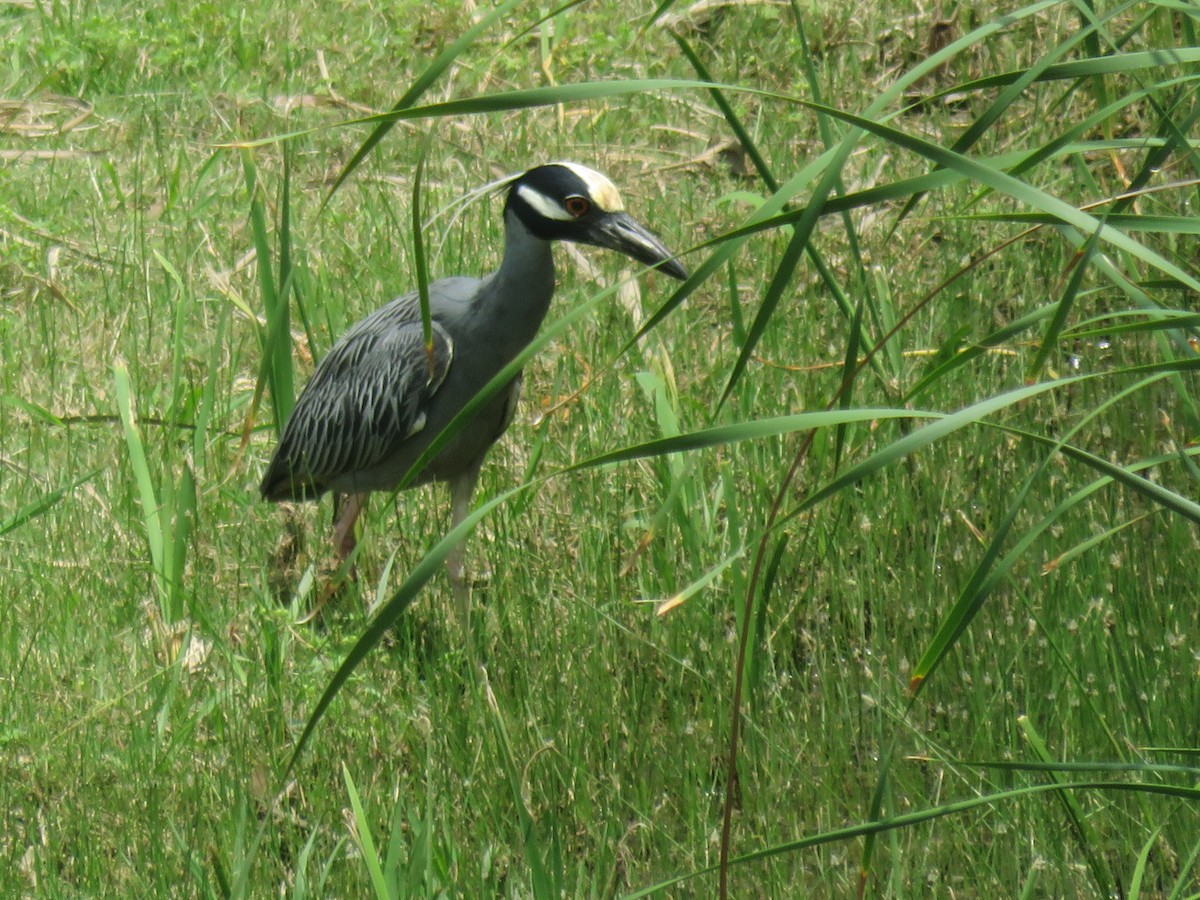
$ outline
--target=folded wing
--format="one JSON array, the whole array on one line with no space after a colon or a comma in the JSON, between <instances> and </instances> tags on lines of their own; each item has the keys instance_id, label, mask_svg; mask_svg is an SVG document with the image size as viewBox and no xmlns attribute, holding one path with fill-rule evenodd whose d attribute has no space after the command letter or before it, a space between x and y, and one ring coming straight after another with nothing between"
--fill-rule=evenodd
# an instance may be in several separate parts
<instances>
[{"instance_id":1,"label":"folded wing","mask_svg":"<svg viewBox=\"0 0 1200 900\"><path fill-rule=\"evenodd\" d=\"M434 321L432 365L425 344L415 296L408 294L377 310L350 328L321 362L299 398L260 487L267 500L306 499L323 494L337 477L370 468L384 460L404 441L424 428L426 407L446 376L453 357L453 342L443 326Z\"/></svg>"}]
</instances>

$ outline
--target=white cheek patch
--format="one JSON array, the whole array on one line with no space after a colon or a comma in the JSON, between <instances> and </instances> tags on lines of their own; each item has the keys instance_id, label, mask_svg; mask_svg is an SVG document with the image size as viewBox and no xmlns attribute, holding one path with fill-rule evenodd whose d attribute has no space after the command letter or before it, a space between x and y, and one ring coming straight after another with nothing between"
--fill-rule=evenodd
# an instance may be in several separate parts
<instances>
[{"instance_id":1,"label":"white cheek patch","mask_svg":"<svg viewBox=\"0 0 1200 900\"><path fill-rule=\"evenodd\" d=\"M569 213L557 202L549 198L528 185L521 184L517 188L517 192L520 197L543 218L559 221L571 221L575 218Z\"/></svg>"},{"instance_id":2,"label":"white cheek patch","mask_svg":"<svg viewBox=\"0 0 1200 900\"><path fill-rule=\"evenodd\" d=\"M609 212L619 212L624 210L624 205L621 197L616 187L607 177L600 173L577 163L567 162L560 162L556 164L568 169L581 179L587 187L589 196L593 202L603 210Z\"/></svg>"}]
</instances>

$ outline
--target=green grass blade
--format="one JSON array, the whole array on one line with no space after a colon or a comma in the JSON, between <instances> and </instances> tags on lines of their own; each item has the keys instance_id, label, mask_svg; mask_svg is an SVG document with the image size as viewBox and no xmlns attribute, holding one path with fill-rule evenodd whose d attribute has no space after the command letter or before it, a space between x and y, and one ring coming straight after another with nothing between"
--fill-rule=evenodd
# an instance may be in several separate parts
<instances>
[{"instance_id":1,"label":"green grass blade","mask_svg":"<svg viewBox=\"0 0 1200 900\"><path fill-rule=\"evenodd\" d=\"M1106 897L1113 896L1113 876L1099 849L1101 845L1098 836L1088 823L1087 818L1074 793L1068 790L1060 790L1055 793L1064 807L1077 846L1087 861L1088 867L1100 895ZM1051 763L1052 759L1044 740L1028 717L1022 714L1017 720L1022 732L1037 758L1043 763ZM1046 771L1047 778L1056 786L1063 782L1054 771Z\"/></svg>"},{"instance_id":2,"label":"green grass blade","mask_svg":"<svg viewBox=\"0 0 1200 900\"><path fill-rule=\"evenodd\" d=\"M1054 81L1074 81L1095 76L1124 74L1147 70L1159 70L1169 68L1183 68L1200 62L1200 46L1163 48L1082 59L1052 65L1043 70L1038 79L1039 83ZM947 90L951 92L978 92L1001 88L1021 80L1027 70L1021 69L975 79ZM932 95L932 99L943 99L945 92Z\"/></svg>"},{"instance_id":3,"label":"green grass blade","mask_svg":"<svg viewBox=\"0 0 1200 900\"><path fill-rule=\"evenodd\" d=\"M434 805L428 783L425 799L427 813L422 831L413 839L408 878L405 874L405 835L408 823L404 815L400 795L396 797L393 805L387 845L382 865L389 895L397 897L412 893L411 885L430 883L432 873L429 859L431 823L428 812ZM412 876L414 868L420 876L419 880Z\"/></svg>"},{"instance_id":4,"label":"green grass blade","mask_svg":"<svg viewBox=\"0 0 1200 900\"><path fill-rule=\"evenodd\" d=\"M218 396L218 377L214 375L204 380L195 414L195 425L192 442L192 457L194 464L203 471L207 458L207 451L211 425L216 415ZM221 303L216 319L216 326L213 332L213 340L207 360L207 371L211 373L221 372L221 360L226 351L226 338L230 317L231 304Z\"/></svg>"},{"instance_id":5,"label":"green grass blade","mask_svg":"<svg viewBox=\"0 0 1200 900\"><path fill-rule=\"evenodd\" d=\"M503 714L493 691L485 669L481 669L483 687L496 739L520 829L520 842L529 871L533 897L545 900L561 896L561 891L554 883L545 861L547 856L542 847L544 841L537 823L528 809L522 788L522 768L517 762Z\"/></svg>"},{"instance_id":6,"label":"green grass blade","mask_svg":"<svg viewBox=\"0 0 1200 900\"><path fill-rule=\"evenodd\" d=\"M346 125L368 124L378 122L401 121L496 113L571 103L606 99L634 94L692 89L708 89L715 87L784 99L778 93L733 85L716 85L695 80L662 78L658 79L635 79L606 82L589 82L523 89L465 98L373 115L342 123Z\"/></svg>"},{"instance_id":7,"label":"green grass blade","mask_svg":"<svg viewBox=\"0 0 1200 900\"><path fill-rule=\"evenodd\" d=\"M178 271L161 252L155 250L154 254L158 263L167 274L175 289L174 308L175 314L172 333L172 357L170 393L166 414L171 419L180 420L182 413L181 406L184 383L182 374L183 370L185 342L185 327L189 303L184 301L186 294L186 286L184 280Z\"/></svg>"},{"instance_id":8,"label":"green grass blade","mask_svg":"<svg viewBox=\"0 0 1200 900\"><path fill-rule=\"evenodd\" d=\"M566 467L563 472L676 453L688 452L723 445L778 436L817 428L832 427L852 423L865 423L881 419L898 419L941 418L943 414L929 411L888 408L854 408L846 410L831 410L752 420L687 432L674 437L657 439L600 454Z\"/></svg>"},{"instance_id":9,"label":"green grass blade","mask_svg":"<svg viewBox=\"0 0 1200 900\"><path fill-rule=\"evenodd\" d=\"M173 597L171 606L176 616L182 617L185 594L183 580L191 541L197 518L197 494L195 480L191 467L186 461L181 464L179 483L175 488L171 509L173 517L171 527L172 539L170 591Z\"/></svg>"},{"instance_id":10,"label":"green grass blade","mask_svg":"<svg viewBox=\"0 0 1200 900\"><path fill-rule=\"evenodd\" d=\"M7 395L0 395L0 403L22 411L26 413L36 420L44 424L56 427L62 427L66 424L63 419L42 406L22 397Z\"/></svg>"},{"instance_id":11,"label":"green grass blade","mask_svg":"<svg viewBox=\"0 0 1200 900\"><path fill-rule=\"evenodd\" d=\"M846 237L849 255L853 263L853 278L846 279L864 291L866 303L877 320L866 266L864 262L860 239L853 219L846 210L842 215L842 227ZM817 73L815 61L804 26L804 17L797 0L791 0L791 12L795 23L809 95L817 102L825 103L823 87ZM842 313L848 319L852 317L851 310L853 306L825 263L810 242L809 254L826 288L832 294ZM829 150L833 150L838 142L829 119L819 116L817 122L822 144ZM840 177L835 184L834 192L838 197L847 194L844 182Z\"/></svg>"},{"instance_id":12,"label":"green grass blade","mask_svg":"<svg viewBox=\"0 0 1200 900\"><path fill-rule=\"evenodd\" d=\"M281 434L294 402L293 366L291 352L290 315L286 295L282 294L271 271L272 254L265 206L258 177L257 167L249 150L242 150L243 171L250 200L249 216L256 254L259 293L266 325L262 335L263 356L259 376L259 392L263 384L269 386L277 435Z\"/></svg>"},{"instance_id":13,"label":"green grass blade","mask_svg":"<svg viewBox=\"0 0 1200 900\"><path fill-rule=\"evenodd\" d=\"M1124 232L1149 232L1157 234L1200 235L1200 223L1193 217L1144 214L1110 213L1104 217L1105 223ZM1002 222L1031 225L1057 225L1059 221L1055 216L1034 212L996 212L955 216L961 221Z\"/></svg>"},{"instance_id":14,"label":"green grass blade","mask_svg":"<svg viewBox=\"0 0 1200 900\"><path fill-rule=\"evenodd\" d=\"M478 523L495 508L532 485L524 484L498 495L475 509L455 528L431 548L412 570L408 577L377 612L366 630L361 634L329 681L316 705L310 714L279 779L281 786L295 767L319 723L342 688L365 658L394 627L399 618L414 601L422 588L441 568L452 549L467 537Z\"/></svg>"},{"instance_id":15,"label":"green grass blade","mask_svg":"<svg viewBox=\"0 0 1200 900\"><path fill-rule=\"evenodd\" d=\"M1151 515L1146 513L1110 527L1080 542L1073 545L1046 563L1044 571L1059 570L1102 544L1110 542L1114 537L1132 527L1142 523Z\"/></svg>"},{"instance_id":16,"label":"green grass blade","mask_svg":"<svg viewBox=\"0 0 1200 900\"><path fill-rule=\"evenodd\" d=\"M664 616L685 603L694 596L715 582L738 560L744 556L745 548L740 547L723 559L685 587L656 603L656 615Z\"/></svg>"},{"instance_id":17,"label":"green grass blade","mask_svg":"<svg viewBox=\"0 0 1200 900\"><path fill-rule=\"evenodd\" d=\"M1073 50L1079 43L1096 36L1093 27L1089 26L1071 35L1040 58L1013 81L1005 86L979 117L975 119L952 144L951 149L959 153L965 153L979 141L1001 118L1030 86L1038 82L1043 74L1055 61ZM908 216L923 195L914 195L897 216L893 229Z\"/></svg>"},{"instance_id":18,"label":"green grass blade","mask_svg":"<svg viewBox=\"0 0 1200 900\"><path fill-rule=\"evenodd\" d=\"M485 15L447 46L414 81L392 108L393 113L408 109L430 88L476 39L517 6L520 0L506 0ZM380 122L337 175L325 199L325 204L349 176L355 171L396 124L399 119L391 119Z\"/></svg>"},{"instance_id":19,"label":"green grass blade","mask_svg":"<svg viewBox=\"0 0 1200 900\"><path fill-rule=\"evenodd\" d=\"M969 580L944 618L913 670L909 689L918 693L965 631L997 584L1009 571L1039 536L1064 514L1100 487L1098 482L1056 506L1054 511L1019 539L1013 549L997 563L999 551L1028 493L1050 464L1055 453L1069 454L1071 436L1085 426L1089 421L1127 397L1137 395L1163 375L1139 382L1114 395L1074 426L1072 430L1057 441L1039 437L1037 441L1049 447L1050 453L1025 481L994 531L983 558L977 565ZM1110 477L1102 483L1112 483ZM1134 471L1144 467L1134 467Z\"/></svg>"},{"instance_id":20,"label":"green grass blade","mask_svg":"<svg viewBox=\"0 0 1200 900\"><path fill-rule=\"evenodd\" d=\"M66 485L47 492L41 495L36 499L26 504L5 519L0 520L0 537L18 529L28 522L36 518L52 508L76 488L96 477L102 470L97 469Z\"/></svg>"},{"instance_id":21,"label":"green grass blade","mask_svg":"<svg viewBox=\"0 0 1200 900\"><path fill-rule=\"evenodd\" d=\"M827 198L820 213L825 216L863 208L869 208L908 198L914 194L949 188L969 180L969 174L942 168L928 173L874 186L847 194ZM722 233L699 244L698 248L719 245L772 230L791 227L805 215L806 206L783 212L777 212L784 204L770 203L746 224ZM1153 224L1161 222L1163 231L1186 234L1194 233L1198 227L1187 217L1160 217L1110 213L1105 220L1116 229L1136 231L1156 231L1154 227L1140 228L1137 223L1144 221ZM1053 225L1061 223L1061 216L1036 212L998 212L994 213L954 214L955 221L1010 221L1018 223ZM1011 168L1020 168L1017 163L1030 157L1022 153L1006 153L998 156L978 159L981 164L999 171ZM1064 153L1081 154L1091 151L1081 147L1064 147L1054 158L1061 157ZM777 211L771 215L762 215L768 205ZM786 187L780 191L789 199L791 195Z\"/></svg>"},{"instance_id":22,"label":"green grass blade","mask_svg":"<svg viewBox=\"0 0 1200 900\"><path fill-rule=\"evenodd\" d=\"M279 207L279 217L277 226L279 259L278 290L272 297L275 310L267 312L268 332L268 350L271 360L270 381L277 419L280 429L290 416L295 398L295 377L291 333L291 310L290 297L296 289L291 232L291 149L285 147L283 154L282 192ZM260 265L269 265L269 258Z\"/></svg>"},{"instance_id":23,"label":"green grass blade","mask_svg":"<svg viewBox=\"0 0 1200 900\"><path fill-rule=\"evenodd\" d=\"M1200 861L1200 841L1196 841L1187 859L1180 866L1175 885L1168 896L1167 900L1178 900L1182 897L1187 897L1195 900L1196 894L1194 890L1194 877L1193 873Z\"/></svg>"},{"instance_id":24,"label":"green grass blade","mask_svg":"<svg viewBox=\"0 0 1200 900\"><path fill-rule=\"evenodd\" d=\"M711 88L715 85L688 79L632 79L566 84L549 87L521 89L453 100L385 112L343 121L335 125L294 131L254 140L228 142L217 146L229 149L254 149L310 135L330 127L346 127L445 118L522 110L579 102L600 100L642 93ZM724 89L779 99L787 99L777 92L736 85L716 85Z\"/></svg>"},{"instance_id":25,"label":"green grass blade","mask_svg":"<svg viewBox=\"0 0 1200 900\"><path fill-rule=\"evenodd\" d=\"M676 5L677 0L661 0L651 14L646 25L642 29L643 35L651 27L657 24L670 8Z\"/></svg>"},{"instance_id":26,"label":"green grass blade","mask_svg":"<svg viewBox=\"0 0 1200 900\"><path fill-rule=\"evenodd\" d=\"M379 857L372 834L371 828L359 795L347 765L343 763L342 768L343 776L352 811L354 827L352 835L367 868L375 896L379 900L392 900L392 895L388 888Z\"/></svg>"},{"instance_id":27,"label":"green grass blade","mask_svg":"<svg viewBox=\"0 0 1200 900\"><path fill-rule=\"evenodd\" d=\"M1069 512L1082 504L1098 491L1114 483L1115 479L1109 474L1086 485L1059 503L1034 526L1026 531L1002 560L992 567L986 578L977 582L972 578L973 590L963 592L959 602L963 604L963 609L956 603L944 620L913 671L913 684L919 684L928 677L944 657L954 639L962 633L977 607L971 605L988 595L1038 538ZM1165 454L1127 465L1124 469L1134 476L1139 472L1168 463L1175 459L1175 454ZM1064 453L1068 453L1068 446L1039 437L1038 439ZM1200 448L1192 448L1187 451L1191 456L1200 457ZM1131 394L1143 389L1145 385L1138 385L1126 392Z\"/></svg>"},{"instance_id":28,"label":"green grass blade","mask_svg":"<svg viewBox=\"0 0 1200 900\"><path fill-rule=\"evenodd\" d=\"M1121 310L1103 313L1080 321L1064 332L1064 337L1075 339L1087 339L1105 337L1112 335L1134 335L1174 329L1194 329L1200 326L1200 313L1159 308ZM1127 318L1135 321L1124 322Z\"/></svg>"},{"instance_id":29,"label":"green grass blade","mask_svg":"<svg viewBox=\"0 0 1200 900\"><path fill-rule=\"evenodd\" d=\"M782 524L875 472L891 465L908 455L932 444L963 428L980 423L993 414L1048 391L1059 389L1088 376L1077 376L1020 388L980 401L952 414L942 416L935 421L899 439L878 451L862 462L852 467L820 489L810 495L795 509L779 520L778 524Z\"/></svg>"},{"instance_id":30,"label":"green grass blade","mask_svg":"<svg viewBox=\"0 0 1200 900\"><path fill-rule=\"evenodd\" d=\"M1134 473L1125 467L1114 464L1102 458L1081 449L1064 444L1062 452L1076 460L1104 473L1116 481L1141 494L1152 502L1193 522L1200 525L1200 504Z\"/></svg>"},{"instance_id":31,"label":"green grass blade","mask_svg":"<svg viewBox=\"0 0 1200 900\"><path fill-rule=\"evenodd\" d=\"M1127 896L1128 900L1140 900L1142 893L1142 885L1145 878L1151 852L1155 849L1163 829L1161 824L1150 834L1140 850L1132 872Z\"/></svg>"},{"instance_id":32,"label":"green grass blade","mask_svg":"<svg viewBox=\"0 0 1200 900\"><path fill-rule=\"evenodd\" d=\"M861 300L856 307L848 338L846 353L843 360L841 386L838 392L838 404L840 409L845 410L850 408L853 395L853 389L858 368L859 349L862 336L862 318L864 304ZM833 471L839 468L846 441L846 424L837 426L833 462Z\"/></svg>"},{"instance_id":33,"label":"green grass blade","mask_svg":"<svg viewBox=\"0 0 1200 900\"><path fill-rule=\"evenodd\" d=\"M278 263L277 294L273 297L277 307L273 317L268 312L268 326L272 334L268 341L273 352L272 363L272 389L281 399L276 401L277 410L283 409L283 423L290 415L294 397L294 367L291 342L291 307L289 298L295 289L293 255L291 232L291 171L292 147L285 146L282 155L283 169L277 228L278 242ZM262 263L269 266L269 258Z\"/></svg>"},{"instance_id":34,"label":"green grass blade","mask_svg":"<svg viewBox=\"0 0 1200 900\"><path fill-rule=\"evenodd\" d=\"M720 89L715 87L709 89L708 93L729 126L740 146L750 158L760 178L770 192L775 193L779 190L779 184L757 145ZM695 71L701 81L714 84L714 80L707 68L686 39L679 32L672 32L671 36Z\"/></svg>"},{"instance_id":35,"label":"green grass blade","mask_svg":"<svg viewBox=\"0 0 1200 900\"><path fill-rule=\"evenodd\" d=\"M417 290L424 344L428 363L430 383L436 381L436 368L429 291L429 277L424 244L421 197L422 183L427 155L433 139L433 131L429 130L425 135L418 158L413 180L411 196L411 219L415 274L417 279Z\"/></svg>"},{"instance_id":36,"label":"green grass blade","mask_svg":"<svg viewBox=\"0 0 1200 900\"><path fill-rule=\"evenodd\" d=\"M801 257L805 250L818 216L814 213L808 220L797 224L796 231L791 237L782 257L776 268L758 311L746 334L746 338L717 404L718 408L724 406L743 374L778 305L791 281ZM832 187L832 180L817 187ZM817 206L810 206L809 210L816 210Z\"/></svg>"},{"instance_id":37,"label":"green grass blade","mask_svg":"<svg viewBox=\"0 0 1200 900\"><path fill-rule=\"evenodd\" d=\"M1091 773L1126 774L1131 773L1156 776L1161 780L1168 775L1181 775L1191 782L1200 781L1200 770L1198 766L1144 761L1119 762L1090 760L1074 761L1051 760L1047 761L954 759L954 764L984 769L993 769L1006 772L1027 772L1044 773L1048 771L1075 773L1087 772ZM1143 752L1149 752L1157 748L1139 748ZM1178 748L1172 748L1170 752L1177 752Z\"/></svg>"},{"instance_id":38,"label":"green grass blade","mask_svg":"<svg viewBox=\"0 0 1200 900\"><path fill-rule=\"evenodd\" d=\"M1019 201L1051 215L1062 223L1073 226L1084 234L1097 233L1104 242L1124 251L1190 289L1200 291L1200 281L1160 254L1087 213L1029 184L997 170L983 163L916 136L902 132L883 123L806 101L799 101L810 108L827 113L936 163L959 172Z\"/></svg>"},{"instance_id":39,"label":"green grass blade","mask_svg":"<svg viewBox=\"0 0 1200 900\"><path fill-rule=\"evenodd\" d=\"M1040 784L999 791L888 818L821 832L817 834L753 851L730 859L730 866L740 866L815 847L844 843L870 835L908 828L982 808L993 807L1047 793L1090 791L1163 795L1193 802L1200 802L1200 788L1146 783L1102 781L1066 781L1056 784ZM624 895L625 900L654 896L699 877L716 873L718 866L711 865L639 889Z\"/></svg>"},{"instance_id":40,"label":"green grass blade","mask_svg":"<svg viewBox=\"0 0 1200 900\"><path fill-rule=\"evenodd\" d=\"M127 364L119 359L112 367L117 405L129 455L130 464L143 510L143 520L156 584L166 613L167 590L163 581L167 565L165 550L167 538L158 496L151 474L133 403L131 383Z\"/></svg>"},{"instance_id":41,"label":"green grass blade","mask_svg":"<svg viewBox=\"0 0 1200 900\"><path fill-rule=\"evenodd\" d=\"M1061 332L1073 307L1091 260L1095 254L1098 246L1099 232L1095 230L1082 249L1071 262L1074 268L1050 319L1037 352L1026 369L1026 380L1034 380L1042 370L1050 354L1057 349Z\"/></svg>"},{"instance_id":42,"label":"green grass blade","mask_svg":"<svg viewBox=\"0 0 1200 900\"><path fill-rule=\"evenodd\" d=\"M1088 55L1092 57L1101 57L1101 27L1103 23L1097 16L1093 0L1083 0L1077 6L1082 27L1079 32L1084 35L1085 47ZM1103 74L1097 74L1089 80L1097 107L1104 107L1108 101L1108 92ZM1105 17L1104 22L1111 21L1111 15Z\"/></svg>"},{"instance_id":43,"label":"green grass blade","mask_svg":"<svg viewBox=\"0 0 1200 900\"><path fill-rule=\"evenodd\" d=\"M1005 541L1034 484L1042 475L1046 462L1042 463L1024 482L1017 491L1006 512L993 529L991 539L970 578L936 632L914 670L908 686L915 697L928 681L928 677L946 657L981 609L998 577L995 565Z\"/></svg>"}]
</instances>

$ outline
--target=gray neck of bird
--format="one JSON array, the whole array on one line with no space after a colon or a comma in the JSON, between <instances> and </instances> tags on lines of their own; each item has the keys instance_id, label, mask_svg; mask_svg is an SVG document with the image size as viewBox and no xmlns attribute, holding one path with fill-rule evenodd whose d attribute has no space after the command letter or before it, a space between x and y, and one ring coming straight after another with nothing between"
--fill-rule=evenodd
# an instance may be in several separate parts
<instances>
[{"instance_id":1,"label":"gray neck of bird","mask_svg":"<svg viewBox=\"0 0 1200 900\"><path fill-rule=\"evenodd\" d=\"M505 250L501 266L490 278L488 288L482 292L478 301L484 308L476 310L477 314L502 318L501 332L506 335L511 334L526 343L535 335L549 308L555 285L555 274L550 243L533 235L512 211L505 211Z\"/></svg>"}]
</instances>

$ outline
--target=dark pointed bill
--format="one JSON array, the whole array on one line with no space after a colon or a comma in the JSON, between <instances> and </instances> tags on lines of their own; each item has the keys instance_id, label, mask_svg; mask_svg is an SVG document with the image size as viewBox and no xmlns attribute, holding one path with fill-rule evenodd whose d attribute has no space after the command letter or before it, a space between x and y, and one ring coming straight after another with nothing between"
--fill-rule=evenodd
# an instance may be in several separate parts
<instances>
[{"instance_id":1,"label":"dark pointed bill","mask_svg":"<svg viewBox=\"0 0 1200 900\"><path fill-rule=\"evenodd\" d=\"M645 264L654 266L659 270L679 280L685 280L688 276L688 271L656 236L626 213L614 212L605 215L594 223L587 233L587 240L597 246L617 251Z\"/></svg>"}]
</instances>

